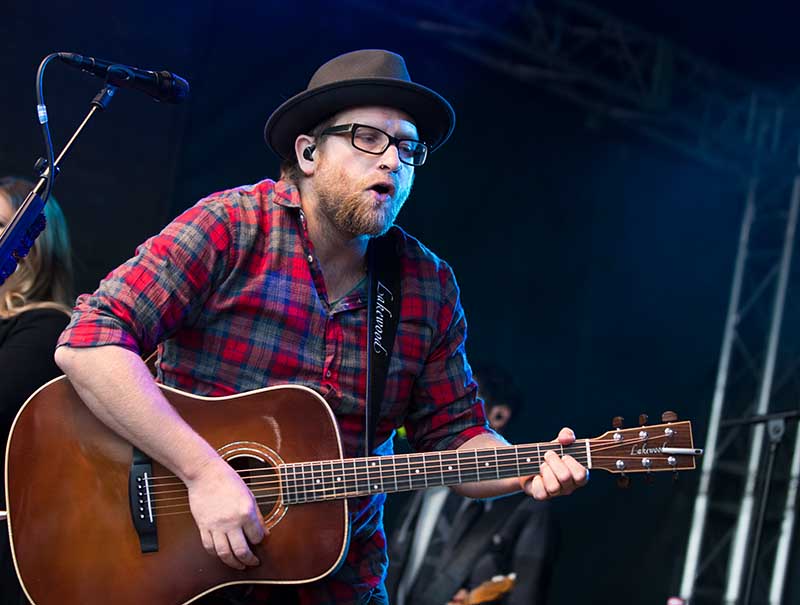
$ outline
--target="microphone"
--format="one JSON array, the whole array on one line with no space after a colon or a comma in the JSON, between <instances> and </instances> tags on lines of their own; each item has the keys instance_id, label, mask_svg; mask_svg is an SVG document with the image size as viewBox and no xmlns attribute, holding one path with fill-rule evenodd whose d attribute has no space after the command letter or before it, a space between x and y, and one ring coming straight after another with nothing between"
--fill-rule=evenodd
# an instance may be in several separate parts
<instances>
[{"instance_id":1,"label":"microphone","mask_svg":"<svg viewBox=\"0 0 800 605\"><path fill-rule=\"evenodd\" d=\"M118 87L135 89L145 93L157 100L170 103L179 103L185 100L189 93L189 85L185 79L167 71L151 71L91 57L85 57L76 53L60 52L56 54L60 60L95 76L105 79L111 84Z\"/></svg>"}]
</instances>

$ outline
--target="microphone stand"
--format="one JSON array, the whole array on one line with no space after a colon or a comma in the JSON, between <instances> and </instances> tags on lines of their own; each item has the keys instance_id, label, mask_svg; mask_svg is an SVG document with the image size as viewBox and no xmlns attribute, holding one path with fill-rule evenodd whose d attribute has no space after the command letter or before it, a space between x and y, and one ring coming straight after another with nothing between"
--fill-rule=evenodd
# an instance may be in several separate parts
<instances>
[{"instance_id":1,"label":"microphone stand","mask_svg":"<svg viewBox=\"0 0 800 605\"><path fill-rule=\"evenodd\" d=\"M45 221L42 213L45 203L40 197L49 177L55 179L59 171L59 165L75 141L96 112L107 108L117 90L116 86L107 83L93 99L88 113L55 160L52 170L41 157L36 163L36 169L39 174L39 180L15 213L7 226L0 235L0 286L16 269L17 261L27 255L34 241L45 226ZM0 521L7 520L7 512L0 509Z\"/></svg>"},{"instance_id":2,"label":"microphone stand","mask_svg":"<svg viewBox=\"0 0 800 605\"><path fill-rule=\"evenodd\" d=\"M75 141L96 112L107 108L117 90L116 86L106 83L91 102L90 110L50 168L42 157L36 164L36 169L39 175L38 181L16 212L7 226L0 235L0 286L15 271L19 260L27 255L33 243L45 226L45 220L42 213L45 203L40 197L49 179L55 179L59 171L59 165Z\"/></svg>"},{"instance_id":3,"label":"microphone stand","mask_svg":"<svg viewBox=\"0 0 800 605\"><path fill-rule=\"evenodd\" d=\"M785 434L787 421L797 421L800 417L800 411L796 410L756 415L745 418L725 421L720 423L720 427L729 427L762 424L766 424L769 438L769 449L765 474L762 482L761 497L756 518L756 523L752 542L753 546L748 565L745 587L741 602L744 605L750 605L756 572L764 523L766 518L766 511L771 485L777 451Z\"/></svg>"}]
</instances>

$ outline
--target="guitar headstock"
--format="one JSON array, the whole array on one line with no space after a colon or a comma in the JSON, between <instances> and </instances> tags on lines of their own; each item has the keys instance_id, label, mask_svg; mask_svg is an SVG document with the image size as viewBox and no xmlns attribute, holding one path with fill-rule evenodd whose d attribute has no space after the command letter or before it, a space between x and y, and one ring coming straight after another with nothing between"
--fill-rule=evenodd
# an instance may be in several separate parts
<instances>
[{"instance_id":1,"label":"guitar headstock","mask_svg":"<svg viewBox=\"0 0 800 605\"><path fill-rule=\"evenodd\" d=\"M613 424L615 429L589 441L592 469L599 468L615 474L626 475L630 473L651 473L655 472L691 470L696 467L695 457L702 454L702 449L694 448L691 421L677 421L677 415L673 412L665 412L662 416L662 424L648 425L646 414L640 417L641 426L626 429L622 428L622 417L615 418Z\"/></svg>"}]
</instances>

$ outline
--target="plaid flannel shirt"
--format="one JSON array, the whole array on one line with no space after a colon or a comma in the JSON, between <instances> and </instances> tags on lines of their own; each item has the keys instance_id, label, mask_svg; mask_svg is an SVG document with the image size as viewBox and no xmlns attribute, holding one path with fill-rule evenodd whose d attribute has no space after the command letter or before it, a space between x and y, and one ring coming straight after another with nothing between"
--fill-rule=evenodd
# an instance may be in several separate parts
<instances>
[{"instance_id":1,"label":"plaid flannel shirt","mask_svg":"<svg viewBox=\"0 0 800 605\"><path fill-rule=\"evenodd\" d=\"M367 280L343 298L330 305L321 269L308 235L297 189L285 182L265 180L255 185L220 192L203 199L138 248L135 256L109 274L94 294L79 297L72 319L58 344L82 348L115 344L141 354L158 348L157 381L200 395L221 396L284 383L302 384L318 391L333 409L341 431L345 457L363 456L367 342ZM411 446L420 451L454 449L477 434L489 431L465 355L466 323L453 273L448 265L396 226L392 230L401 243L402 298L400 318L376 434L380 454L391 454L393 430L405 424ZM344 564L330 577L299 589L302 604L364 603L385 574L387 561L382 519L383 495L361 498L351 509L351 542Z\"/></svg>"}]
</instances>

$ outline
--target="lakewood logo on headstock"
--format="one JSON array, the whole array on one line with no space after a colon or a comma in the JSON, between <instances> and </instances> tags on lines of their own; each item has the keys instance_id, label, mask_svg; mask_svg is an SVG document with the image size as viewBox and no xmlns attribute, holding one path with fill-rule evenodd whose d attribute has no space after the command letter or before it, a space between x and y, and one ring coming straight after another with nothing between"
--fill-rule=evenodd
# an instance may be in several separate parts
<instances>
[{"instance_id":1,"label":"lakewood logo on headstock","mask_svg":"<svg viewBox=\"0 0 800 605\"><path fill-rule=\"evenodd\" d=\"M630 454L640 456L657 455L662 453L663 449L668 446L666 442L660 447L647 447L648 443L645 441L639 446L634 445L632 446Z\"/></svg>"}]
</instances>

